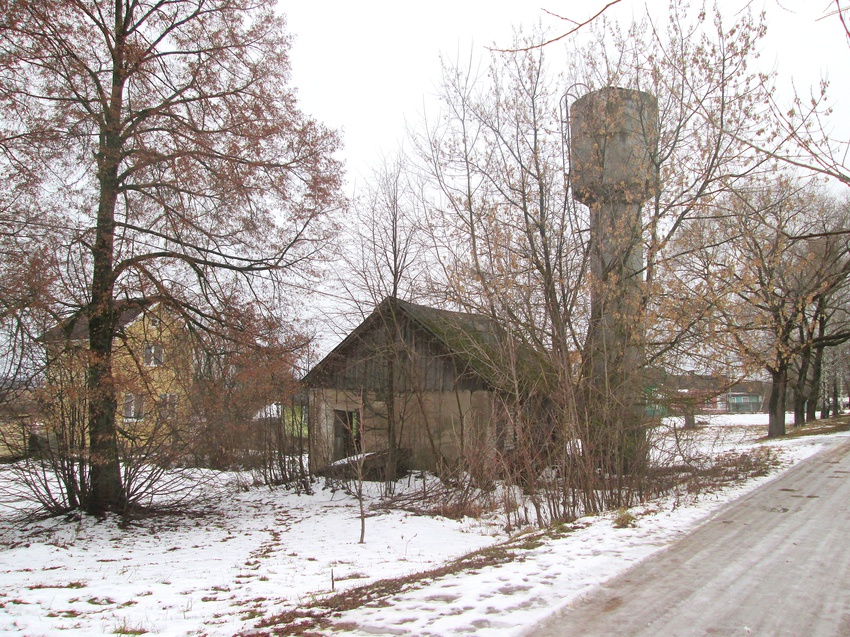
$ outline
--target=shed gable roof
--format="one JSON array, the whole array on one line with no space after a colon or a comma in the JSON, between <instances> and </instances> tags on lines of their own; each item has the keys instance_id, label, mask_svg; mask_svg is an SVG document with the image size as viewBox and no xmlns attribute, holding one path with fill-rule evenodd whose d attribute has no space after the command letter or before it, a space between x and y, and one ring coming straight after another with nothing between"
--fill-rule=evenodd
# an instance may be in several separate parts
<instances>
[{"instance_id":1,"label":"shed gable roof","mask_svg":"<svg viewBox=\"0 0 850 637\"><path fill-rule=\"evenodd\" d=\"M392 297L386 297L375 310L305 376L304 381L311 385L317 385L334 372L335 366L356 348L369 331L381 329L386 325L387 316L393 311L427 334L445 353L459 363L459 367L472 371L489 385L494 385L494 373L504 340L504 330L490 317L476 314L443 310L411 303Z\"/></svg>"}]
</instances>

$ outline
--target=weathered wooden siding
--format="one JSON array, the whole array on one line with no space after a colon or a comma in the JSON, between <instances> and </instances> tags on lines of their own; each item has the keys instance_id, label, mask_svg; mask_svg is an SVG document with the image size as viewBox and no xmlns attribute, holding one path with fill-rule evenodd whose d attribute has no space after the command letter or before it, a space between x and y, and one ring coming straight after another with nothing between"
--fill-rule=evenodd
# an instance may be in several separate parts
<instances>
[{"instance_id":1,"label":"weathered wooden siding","mask_svg":"<svg viewBox=\"0 0 850 637\"><path fill-rule=\"evenodd\" d=\"M404 392L394 396L398 446L412 453L411 468L429 470L439 467L441 463L454 464L460 457L483 456L495 449L493 420L494 410L492 395L489 391L472 391L460 389L454 391ZM360 411L363 430L362 447L363 452L381 451L387 449L387 408L384 396L376 393L324 388L310 389L310 467L314 472L339 459L334 456L334 410Z\"/></svg>"},{"instance_id":2,"label":"weathered wooden siding","mask_svg":"<svg viewBox=\"0 0 850 637\"><path fill-rule=\"evenodd\" d=\"M456 358L445 351L444 347L427 334L408 321L404 321L399 327L400 339L393 341L390 337L391 328L367 331L347 350L345 356L335 355L331 366L333 370L322 379L322 386L351 390L382 392L388 391L390 367L394 370L394 388L396 392L447 391L458 389L478 391L486 388L482 378L461 367Z\"/></svg>"}]
</instances>

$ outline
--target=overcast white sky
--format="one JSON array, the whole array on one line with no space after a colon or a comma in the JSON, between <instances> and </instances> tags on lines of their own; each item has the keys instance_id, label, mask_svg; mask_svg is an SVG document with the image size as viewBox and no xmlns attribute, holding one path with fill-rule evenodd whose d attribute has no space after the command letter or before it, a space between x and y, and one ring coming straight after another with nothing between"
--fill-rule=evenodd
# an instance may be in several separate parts
<instances>
[{"instance_id":1,"label":"overcast white sky","mask_svg":"<svg viewBox=\"0 0 850 637\"><path fill-rule=\"evenodd\" d=\"M288 19L288 28L296 37L292 53L293 77L303 109L327 125L343 131L350 184L359 178L385 154L391 154L405 135L405 122L418 123L425 104L430 112L435 110L433 97L440 74L440 54L450 60L471 53L484 54L486 45L510 46L514 28L521 25L527 32L538 22L558 33L561 23L541 9L582 21L603 7L606 0L435 0L415 2L402 0L281 0L280 6ZM817 84L822 74L830 79L839 119L847 121L850 108L850 50L837 16L817 20L835 8L833 0L751 0L752 11L766 10L768 17L768 37L761 61L765 67L776 67L785 86L794 82L799 91ZM624 21L643 14L647 6L654 15L666 14L666 0L623 0L605 14ZM747 0L720 0L725 16L731 21L734 13L748 4Z\"/></svg>"}]
</instances>

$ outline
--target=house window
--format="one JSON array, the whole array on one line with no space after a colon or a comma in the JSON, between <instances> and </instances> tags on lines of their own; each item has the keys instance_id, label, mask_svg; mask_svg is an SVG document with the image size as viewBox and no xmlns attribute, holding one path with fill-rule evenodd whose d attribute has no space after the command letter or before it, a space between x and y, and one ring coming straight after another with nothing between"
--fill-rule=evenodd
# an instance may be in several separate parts
<instances>
[{"instance_id":1,"label":"house window","mask_svg":"<svg viewBox=\"0 0 850 637\"><path fill-rule=\"evenodd\" d=\"M144 364L147 366L152 366L157 367L163 365L163 346L159 343L145 343L144 350Z\"/></svg>"},{"instance_id":2,"label":"house window","mask_svg":"<svg viewBox=\"0 0 850 637\"><path fill-rule=\"evenodd\" d=\"M124 419L140 419L144 417L144 395L128 393L124 396L123 415Z\"/></svg>"},{"instance_id":3,"label":"house window","mask_svg":"<svg viewBox=\"0 0 850 637\"><path fill-rule=\"evenodd\" d=\"M177 412L178 396L175 394L161 394L159 398L158 407L159 418L164 421L171 422L175 421L177 418Z\"/></svg>"},{"instance_id":4,"label":"house window","mask_svg":"<svg viewBox=\"0 0 850 637\"><path fill-rule=\"evenodd\" d=\"M359 410L352 411L334 410L334 460L340 459L352 456L360 453L362 448L362 435Z\"/></svg>"}]
</instances>

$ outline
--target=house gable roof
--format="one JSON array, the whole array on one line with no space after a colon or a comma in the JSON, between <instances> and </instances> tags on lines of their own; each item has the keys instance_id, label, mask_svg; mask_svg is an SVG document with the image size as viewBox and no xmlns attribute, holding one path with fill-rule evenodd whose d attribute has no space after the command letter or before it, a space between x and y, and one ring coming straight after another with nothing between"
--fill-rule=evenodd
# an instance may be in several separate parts
<instances>
[{"instance_id":1,"label":"house gable roof","mask_svg":"<svg viewBox=\"0 0 850 637\"><path fill-rule=\"evenodd\" d=\"M55 343L63 341L82 341L88 339L89 331L88 317L84 307L73 314L59 322L39 337L40 341L46 343ZM118 318L117 326L119 330L128 327L147 311L149 311L159 303L160 299L122 299L116 301L114 305Z\"/></svg>"}]
</instances>

